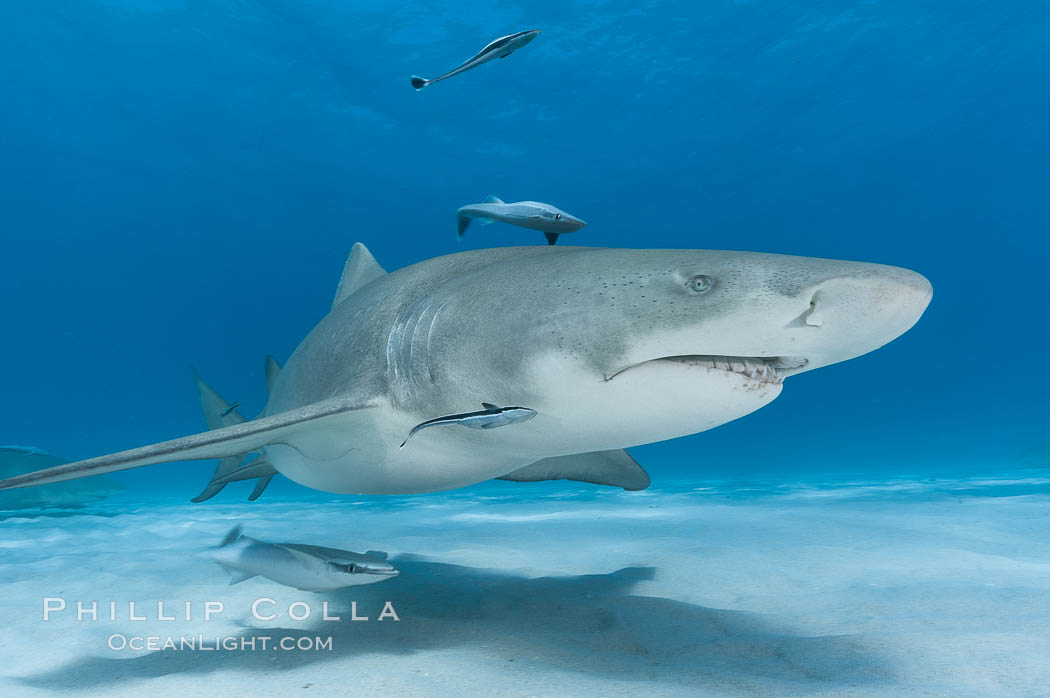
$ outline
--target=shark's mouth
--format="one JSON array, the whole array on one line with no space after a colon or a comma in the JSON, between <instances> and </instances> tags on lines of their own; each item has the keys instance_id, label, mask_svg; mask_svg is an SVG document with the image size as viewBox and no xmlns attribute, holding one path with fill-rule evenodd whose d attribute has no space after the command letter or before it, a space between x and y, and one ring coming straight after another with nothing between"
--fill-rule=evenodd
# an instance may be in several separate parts
<instances>
[{"instance_id":1,"label":"shark's mouth","mask_svg":"<svg viewBox=\"0 0 1050 698\"><path fill-rule=\"evenodd\" d=\"M671 362L679 364L739 374L759 383L780 384L785 376L798 371L808 363L808 359L796 356L752 357L741 357L714 355L675 355L655 359L632 365L618 371L607 378L608 381L633 368L659 362Z\"/></svg>"}]
</instances>

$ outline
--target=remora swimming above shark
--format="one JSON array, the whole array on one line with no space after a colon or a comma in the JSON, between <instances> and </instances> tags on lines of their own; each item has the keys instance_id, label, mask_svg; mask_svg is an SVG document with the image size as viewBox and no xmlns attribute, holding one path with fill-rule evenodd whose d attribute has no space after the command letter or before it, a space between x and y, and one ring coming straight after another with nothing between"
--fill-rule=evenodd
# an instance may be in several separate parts
<instances>
[{"instance_id":1,"label":"remora swimming above shark","mask_svg":"<svg viewBox=\"0 0 1050 698\"><path fill-rule=\"evenodd\" d=\"M901 335L919 319L932 297L931 285L920 274L891 266L738 251L646 250L538 246L470 251L430 259L387 274L359 242L350 253L333 305L273 378L268 400L260 417L194 435L1 480L0 489L36 485L170 461L238 457L256 451L277 471L302 485L330 492L380 494L420 493L457 488L493 478L520 480L569 479L642 490L650 480L623 448L704 431L748 414L777 398L787 377L866 354ZM533 419L495 429L427 429L414 436L412 448L398 448L407 433L423 421L472 409L483 399L501 405L525 405L537 413Z\"/></svg>"},{"instance_id":2,"label":"remora swimming above shark","mask_svg":"<svg viewBox=\"0 0 1050 698\"><path fill-rule=\"evenodd\" d=\"M418 91L431 84L454 76L498 58L504 58L531 42L542 30L527 30L495 39L487 45L483 49L456 68L438 77L431 79L427 79L416 76L411 76L411 84Z\"/></svg>"},{"instance_id":3,"label":"remora swimming above shark","mask_svg":"<svg viewBox=\"0 0 1050 698\"><path fill-rule=\"evenodd\" d=\"M461 239L473 219L478 219L483 226L498 221L543 232L549 245L555 245L560 234L574 232L585 226L585 222L549 204L531 201L522 201L509 204L490 194L483 203L466 205L457 210L457 223L458 235Z\"/></svg>"}]
</instances>

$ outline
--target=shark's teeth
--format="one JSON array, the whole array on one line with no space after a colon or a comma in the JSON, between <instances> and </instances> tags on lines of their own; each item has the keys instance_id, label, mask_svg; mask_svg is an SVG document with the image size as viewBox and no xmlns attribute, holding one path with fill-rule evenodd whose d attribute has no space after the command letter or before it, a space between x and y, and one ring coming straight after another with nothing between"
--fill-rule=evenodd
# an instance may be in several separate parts
<instances>
[{"instance_id":1,"label":"shark's teeth","mask_svg":"<svg viewBox=\"0 0 1050 698\"><path fill-rule=\"evenodd\" d=\"M671 362L739 374L759 383L780 384L784 377L807 365L808 359L801 357L778 356L770 357L738 357L711 355L679 355L662 357L623 368L605 379L611 380L622 373L635 367L653 362Z\"/></svg>"},{"instance_id":2,"label":"shark's teeth","mask_svg":"<svg viewBox=\"0 0 1050 698\"><path fill-rule=\"evenodd\" d=\"M668 360L695 366L740 374L761 383L780 383L782 379L777 367L781 361L780 357L733 357L720 356L689 355L668 357L660 360Z\"/></svg>"}]
</instances>

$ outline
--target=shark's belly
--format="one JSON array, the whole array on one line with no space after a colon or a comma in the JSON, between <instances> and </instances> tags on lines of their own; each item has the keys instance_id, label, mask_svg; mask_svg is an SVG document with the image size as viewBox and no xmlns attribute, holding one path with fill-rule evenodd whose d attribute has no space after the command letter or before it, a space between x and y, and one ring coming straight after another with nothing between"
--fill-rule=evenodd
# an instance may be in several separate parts
<instances>
[{"instance_id":1,"label":"shark's belly","mask_svg":"<svg viewBox=\"0 0 1050 698\"><path fill-rule=\"evenodd\" d=\"M534 459L527 455L472 450L468 444L461 444L454 438L429 439L420 446L411 441L405 449L398 449L397 444L379 449L355 449L335 458L320 459L308 457L294 447L283 444L270 445L265 449L266 457L281 474L298 483L314 489L336 493L371 494L410 494L440 491L462 487L498 477L526 465Z\"/></svg>"}]
</instances>

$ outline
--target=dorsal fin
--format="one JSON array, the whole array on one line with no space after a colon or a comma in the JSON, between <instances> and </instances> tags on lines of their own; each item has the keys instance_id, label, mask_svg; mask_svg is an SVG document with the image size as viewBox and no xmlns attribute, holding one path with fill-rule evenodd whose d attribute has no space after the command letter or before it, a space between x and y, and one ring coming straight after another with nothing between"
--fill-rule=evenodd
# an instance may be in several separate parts
<instances>
[{"instance_id":1,"label":"dorsal fin","mask_svg":"<svg viewBox=\"0 0 1050 698\"><path fill-rule=\"evenodd\" d=\"M504 202L500 199L494 195L489 194L485 199L483 203L490 203L503 204Z\"/></svg>"},{"instance_id":2,"label":"dorsal fin","mask_svg":"<svg viewBox=\"0 0 1050 698\"><path fill-rule=\"evenodd\" d=\"M364 244L357 242L353 247L345 265L332 306L333 308L362 287L387 273L376 261Z\"/></svg>"},{"instance_id":3,"label":"dorsal fin","mask_svg":"<svg viewBox=\"0 0 1050 698\"><path fill-rule=\"evenodd\" d=\"M264 364L264 371L267 393L271 393L275 384L281 369L280 365L272 355L267 355Z\"/></svg>"}]
</instances>

